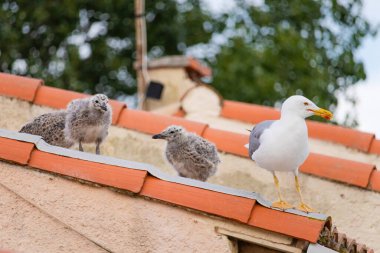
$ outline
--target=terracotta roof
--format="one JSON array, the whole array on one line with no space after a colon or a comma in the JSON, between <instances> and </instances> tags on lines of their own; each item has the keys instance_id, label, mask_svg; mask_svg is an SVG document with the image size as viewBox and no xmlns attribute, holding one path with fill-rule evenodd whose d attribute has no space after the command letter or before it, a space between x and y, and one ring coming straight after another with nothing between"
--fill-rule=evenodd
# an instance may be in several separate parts
<instances>
[{"instance_id":1,"label":"terracotta roof","mask_svg":"<svg viewBox=\"0 0 380 253\"><path fill-rule=\"evenodd\" d=\"M180 125L193 132L215 143L219 150L221 151L248 158L247 150L244 146L248 141L248 135L221 130L210 127L206 124L192 121L177 117L161 115L149 112L128 109L125 104L111 99L111 104L113 108L113 124L119 126L149 134L153 134L159 132L168 126L174 124ZM323 155L311 153L305 163L300 169L301 172L336 181L380 192L380 179L379 172L373 164L364 163ZM89 95L41 85L41 80L28 78L29 82L24 82L25 78L13 75L0 73L0 95L15 97L19 99L23 99L37 104L61 109L65 108L68 102L75 98L81 98ZM243 110L236 110L243 120L248 120L248 116L255 115L255 120L260 121L265 117L272 118L278 117L279 113L272 108L230 101L226 101L222 114L225 118L230 115L237 107L244 106ZM328 128L335 133L339 128L348 135L351 133L359 135L356 138L360 143L364 140L368 140L367 134L355 130L318 123L310 122L310 126L317 125L315 126L323 125L323 128ZM373 140L370 149L371 152L380 152L380 140ZM29 84L33 87L32 89L26 88ZM355 138L347 138L352 142ZM24 92L28 90L29 93Z\"/></svg>"},{"instance_id":2,"label":"terracotta roof","mask_svg":"<svg viewBox=\"0 0 380 253\"><path fill-rule=\"evenodd\" d=\"M151 165L91 154L52 146L44 142L41 137L5 130L0 130L0 146L12 145L13 149L1 149L0 159L7 161L29 166L44 171L51 172L131 192L143 196L159 200L205 213L222 217L244 223L250 226L257 227L276 232L314 243L318 240L323 227L330 224L328 217L320 214L308 214L295 210L290 210L285 212L269 208L268 203L255 194L210 184L190 179L169 176L159 171ZM22 158L13 156L15 148L22 152Z\"/></svg>"},{"instance_id":3,"label":"terracotta roof","mask_svg":"<svg viewBox=\"0 0 380 253\"><path fill-rule=\"evenodd\" d=\"M307 121L308 128L310 137L336 143L365 152L380 154L380 140L375 140L375 134L367 133L353 129L343 127L329 124L311 121ZM280 116L280 112L271 107L226 100L224 100L221 116L227 118L235 119L254 124L256 124L264 120L278 119Z\"/></svg>"},{"instance_id":4,"label":"terracotta roof","mask_svg":"<svg viewBox=\"0 0 380 253\"><path fill-rule=\"evenodd\" d=\"M159 68L165 68L182 67L188 70L195 72L200 76L202 77L207 76L211 76L212 72L211 68L201 64L199 61L192 57L182 56L183 55L178 55L176 56L167 56L155 59L149 60L148 64L148 68L150 69Z\"/></svg>"},{"instance_id":5,"label":"terracotta roof","mask_svg":"<svg viewBox=\"0 0 380 253\"><path fill-rule=\"evenodd\" d=\"M151 165L102 156L51 146L44 142L41 137L0 129L0 159L36 168L40 170L59 174L127 191L143 197L156 199L172 205L182 206L199 212L234 220L252 226L279 233L310 242L314 243L321 239L321 231L332 231L330 218L323 215L314 213L308 214L292 209L284 211L275 210L270 208L270 203L263 199L257 194L193 180L166 175ZM164 116L151 113L127 109L125 105L117 101L113 101L113 106L116 111L112 124L150 134L155 133L172 124L178 124L215 142L220 150L229 153L242 156L247 156L247 150L242 146L248 142L248 135L239 134L212 128L205 124L194 122L176 117ZM380 191L380 173L372 165L320 155L312 154L300 171L373 190ZM49 87L41 86L41 82L32 89L25 93L23 78L5 74L0 74L0 95L10 96L55 108L64 108L66 103L73 98L87 96L82 94ZM368 250L359 252L373 252L361 246L357 248ZM16 86L11 88L5 88L1 86ZM5 75L7 82L2 82Z\"/></svg>"},{"instance_id":6,"label":"terracotta roof","mask_svg":"<svg viewBox=\"0 0 380 253\"><path fill-rule=\"evenodd\" d=\"M7 130L0 130L0 144L1 150L0 159L6 161L28 166L39 170L66 176L130 192L138 196L156 199L168 204L184 207L202 213L236 221L254 227L282 234L311 243L318 243L335 250L347 249L347 252L374 253L372 250L347 238L344 234L338 234L336 228L332 228L331 219L325 215L314 213L307 214L294 209L283 211L270 208L269 203L255 193L238 190L185 178L170 176L160 171L151 165L71 150L52 146L43 141L41 137ZM14 156L15 150L21 153L20 157ZM13 148L5 150L4 146Z\"/></svg>"}]
</instances>

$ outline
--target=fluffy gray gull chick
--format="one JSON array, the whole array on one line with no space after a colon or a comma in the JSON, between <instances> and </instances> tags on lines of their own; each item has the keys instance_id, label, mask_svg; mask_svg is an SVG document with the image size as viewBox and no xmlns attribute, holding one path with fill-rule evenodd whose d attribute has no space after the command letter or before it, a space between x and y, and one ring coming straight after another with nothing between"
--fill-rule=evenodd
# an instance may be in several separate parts
<instances>
[{"instance_id":1,"label":"fluffy gray gull chick","mask_svg":"<svg viewBox=\"0 0 380 253\"><path fill-rule=\"evenodd\" d=\"M108 102L107 96L103 94L98 94L89 98L81 99L76 99L70 102L67 108L66 122L65 127L65 134L68 139L79 143L79 150L83 151L82 143L96 143L96 154L100 154L100 143L102 143L108 134L108 129L111 123L112 113L112 109Z\"/></svg>"},{"instance_id":2,"label":"fluffy gray gull chick","mask_svg":"<svg viewBox=\"0 0 380 253\"><path fill-rule=\"evenodd\" d=\"M71 147L74 143L74 142L65 138L64 130L65 126L65 121L66 113L64 110L55 112L43 114L35 118L30 122L24 125L19 132L23 133L27 133L35 135L38 135L42 137L44 141L52 145L67 148Z\"/></svg>"},{"instance_id":3,"label":"fluffy gray gull chick","mask_svg":"<svg viewBox=\"0 0 380 253\"><path fill-rule=\"evenodd\" d=\"M190 178L202 181L206 181L211 176L215 174L218 165L220 161L215 145L200 137L192 133L186 132L181 126L170 126L162 132L153 136L152 139L163 139L167 140L167 144L165 153L166 157L169 162L179 174L179 176Z\"/></svg>"},{"instance_id":4,"label":"fluffy gray gull chick","mask_svg":"<svg viewBox=\"0 0 380 253\"><path fill-rule=\"evenodd\" d=\"M281 209L287 209L293 207L284 200L281 195L278 178L276 176L275 171L289 171L294 173L296 189L299 195L300 203L297 209L307 212L313 211L308 205L304 203L301 192L298 176L298 171L299 167L305 161L309 154L308 133L305 118L313 115L317 115L330 120L333 116L331 112L320 108L307 98L298 95L289 97L283 104L281 111L281 116L279 120L272 120L264 121L256 125L251 132L249 140L249 155L260 167L272 172L279 199L279 201L272 203L272 206Z\"/></svg>"}]
</instances>

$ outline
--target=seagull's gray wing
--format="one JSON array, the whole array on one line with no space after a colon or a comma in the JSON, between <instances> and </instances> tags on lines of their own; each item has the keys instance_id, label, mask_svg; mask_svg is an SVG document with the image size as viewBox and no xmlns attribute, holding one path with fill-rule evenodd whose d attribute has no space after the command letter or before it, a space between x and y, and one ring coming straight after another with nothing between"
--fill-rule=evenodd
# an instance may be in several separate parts
<instances>
[{"instance_id":1,"label":"seagull's gray wing","mask_svg":"<svg viewBox=\"0 0 380 253\"><path fill-rule=\"evenodd\" d=\"M252 157L252 154L259 148L260 144L260 137L264 131L272 125L275 121L276 120L269 120L261 122L259 124L255 125L250 134L249 141L249 157Z\"/></svg>"}]
</instances>

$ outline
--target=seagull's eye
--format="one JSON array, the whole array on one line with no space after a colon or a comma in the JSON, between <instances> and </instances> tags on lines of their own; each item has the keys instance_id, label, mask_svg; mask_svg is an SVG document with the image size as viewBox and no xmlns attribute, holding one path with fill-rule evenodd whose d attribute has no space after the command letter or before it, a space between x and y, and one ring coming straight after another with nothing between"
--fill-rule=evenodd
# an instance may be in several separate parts
<instances>
[{"instance_id":1,"label":"seagull's eye","mask_svg":"<svg viewBox=\"0 0 380 253\"><path fill-rule=\"evenodd\" d=\"M174 132L175 131L170 131L170 134L173 134Z\"/></svg>"},{"instance_id":2,"label":"seagull's eye","mask_svg":"<svg viewBox=\"0 0 380 253\"><path fill-rule=\"evenodd\" d=\"M308 102L304 102L305 107L306 106L310 104Z\"/></svg>"},{"instance_id":3,"label":"seagull's eye","mask_svg":"<svg viewBox=\"0 0 380 253\"><path fill-rule=\"evenodd\" d=\"M99 103L99 101L97 100L95 100L95 103Z\"/></svg>"}]
</instances>

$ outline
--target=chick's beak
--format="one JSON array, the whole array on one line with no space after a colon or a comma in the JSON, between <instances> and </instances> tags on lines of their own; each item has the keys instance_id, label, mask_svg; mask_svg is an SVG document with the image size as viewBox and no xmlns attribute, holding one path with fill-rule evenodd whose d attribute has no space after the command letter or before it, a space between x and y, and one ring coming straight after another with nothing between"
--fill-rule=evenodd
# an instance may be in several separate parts
<instances>
[{"instance_id":1,"label":"chick's beak","mask_svg":"<svg viewBox=\"0 0 380 253\"><path fill-rule=\"evenodd\" d=\"M152 138L153 139L165 139L164 135L160 134L155 134L157 135L153 135Z\"/></svg>"},{"instance_id":2,"label":"chick's beak","mask_svg":"<svg viewBox=\"0 0 380 253\"><path fill-rule=\"evenodd\" d=\"M105 105L103 105L99 107L104 111L107 111L107 106Z\"/></svg>"},{"instance_id":3,"label":"chick's beak","mask_svg":"<svg viewBox=\"0 0 380 253\"><path fill-rule=\"evenodd\" d=\"M316 115L322 117L328 120L331 120L333 118L333 114L329 111L325 109L320 108L315 110L312 109L308 109L314 113L314 115Z\"/></svg>"}]
</instances>

